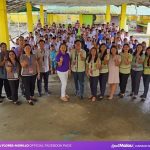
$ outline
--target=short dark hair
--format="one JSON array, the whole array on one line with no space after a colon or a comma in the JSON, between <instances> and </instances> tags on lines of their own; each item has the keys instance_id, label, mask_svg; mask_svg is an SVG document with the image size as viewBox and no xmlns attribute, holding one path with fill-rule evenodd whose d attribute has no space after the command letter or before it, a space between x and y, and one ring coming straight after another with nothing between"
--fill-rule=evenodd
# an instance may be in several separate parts
<instances>
[{"instance_id":1,"label":"short dark hair","mask_svg":"<svg viewBox=\"0 0 150 150\"><path fill-rule=\"evenodd\" d=\"M73 43L76 44L78 42L82 43L80 42L82 41L78 39Z\"/></svg>"},{"instance_id":2,"label":"short dark hair","mask_svg":"<svg viewBox=\"0 0 150 150\"><path fill-rule=\"evenodd\" d=\"M44 42L45 44L45 41L41 39L40 38L39 43Z\"/></svg>"}]
</instances>

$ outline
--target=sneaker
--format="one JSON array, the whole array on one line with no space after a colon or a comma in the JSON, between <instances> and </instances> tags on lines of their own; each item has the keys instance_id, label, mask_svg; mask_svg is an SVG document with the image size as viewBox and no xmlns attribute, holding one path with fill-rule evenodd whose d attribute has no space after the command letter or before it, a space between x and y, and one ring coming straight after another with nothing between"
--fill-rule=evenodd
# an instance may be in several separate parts
<instances>
[{"instance_id":1,"label":"sneaker","mask_svg":"<svg viewBox=\"0 0 150 150\"><path fill-rule=\"evenodd\" d=\"M105 97L102 96L100 96L99 99L101 100Z\"/></svg>"},{"instance_id":2,"label":"sneaker","mask_svg":"<svg viewBox=\"0 0 150 150\"><path fill-rule=\"evenodd\" d=\"M12 101L11 97L7 97L8 101L12 102L13 100Z\"/></svg>"},{"instance_id":3,"label":"sneaker","mask_svg":"<svg viewBox=\"0 0 150 150\"><path fill-rule=\"evenodd\" d=\"M144 98L144 97L143 93L140 97L140 98Z\"/></svg>"}]
</instances>

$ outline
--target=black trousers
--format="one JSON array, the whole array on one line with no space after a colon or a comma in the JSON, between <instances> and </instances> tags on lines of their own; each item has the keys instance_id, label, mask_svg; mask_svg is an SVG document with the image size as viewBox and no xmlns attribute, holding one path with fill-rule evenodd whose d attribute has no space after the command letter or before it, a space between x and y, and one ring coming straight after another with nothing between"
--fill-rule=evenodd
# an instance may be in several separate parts
<instances>
[{"instance_id":1,"label":"black trousers","mask_svg":"<svg viewBox=\"0 0 150 150\"><path fill-rule=\"evenodd\" d=\"M4 85L4 89L5 89L6 96L10 98L11 96L11 91L9 83L7 79L4 79L0 78L0 97L2 94L3 85Z\"/></svg>"},{"instance_id":2,"label":"black trousers","mask_svg":"<svg viewBox=\"0 0 150 150\"><path fill-rule=\"evenodd\" d=\"M30 100L30 96L34 96L35 85L36 79L36 75L32 75L34 76L23 76L22 79L24 85L25 91L26 100Z\"/></svg>"},{"instance_id":3,"label":"black trousers","mask_svg":"<svg viewBox=\"0 0 150 150\"><path fill-rule=\"evenodd\" d=\"M143 73L143 77L144 89L143 97L146 98L147 97L148 89L149 91L150 79L150 75L144 75Z\"/></svg>"},{"instance_id":4,"label":"black trousers","mask_svg":"<svg viewBox=\"0 0 150 150\"><path fill-rule=\"evenodd\" d=\"M108 73L101 73L99 76L99 82L100 88L101 96L104 96L106 88L106 86L108 79Z\"/></svg>"},{"instance_id":5,"label":"black trousers","mask_svg":"<svg viewBox=\"0 0 150 150\"><path fill-rule=\"evenodd\" d=\"M90 82L91 95L95 97L97 96L97 88L99 76L93 77L90 76L89 80Z\"/></svg>"},{"instance_id":6,"label":"black trousers","mask_svg":"<svg viewBox=\"0 0 150 150\"><path fill-rule=\"evenodd\" d=\"M128 79L130 74L127 74L119 73L120 82L119 87L120 85L120 93L123 94L125 93Z\"/></svg>"},{"instance_id":7,"label":"black trousers","mask_svg":"<svg viewBox=\"0 0 150 150\"><path fill-rule=\"evenodd\" d=\"M19 84L19 80L9 80L10 90L11 88L11 94L12 94L11 98L14 102L18 101L18 92Z\"/></svg>"},{"instance_id":8,"label":"black trousers","mask_svg":"<svg viewBox=\"0 0 150 150\"><path fill-rule=\"evenodd\" d=\"M42 79L44 79L44 86L45 92L48 92L48 82L49 74L49 70L48 72L40 73L40 79L37 80L37 83L38 91L41 95L42 91Z\"/></svg>"},{"instance_id":9,"label":"black trousers","mask_svg":"<svg viewBox=\"0 0 150 150\"><path fill-rule=\"evenodd\" d=\"M139 90L140 82L143 72L144 71L137 71L131 70L131 79L132 83L131 81L132 87L132 92L134 95L138 95Z\"/></svg>"}]
</instances>

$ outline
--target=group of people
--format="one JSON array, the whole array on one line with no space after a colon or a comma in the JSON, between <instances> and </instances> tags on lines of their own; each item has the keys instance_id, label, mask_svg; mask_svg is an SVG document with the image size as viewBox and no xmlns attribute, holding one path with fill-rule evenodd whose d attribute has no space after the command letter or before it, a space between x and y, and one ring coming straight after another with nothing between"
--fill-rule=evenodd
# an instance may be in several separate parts
<instances>
[{"instance_id":1,"label":"group of people","mask_svg":"<svg viewBox=\"0 0 150 150\"><path fill-rule=\"evenodd\" d=\"M102 100L106 94L106 85L109 84L108 96L108 100L112 100L119 84L120 91L118 95L122 99L125 95L125 94L129 76L131 75L131 93L132 99L136 99L138 95L141 79L143 77L144 91L141 96L141 101L145 101L148 93L150 80L150 47L146 47L146 42L139 43L133 36L129 36L128 32L119 29L114 23L110 24L109 23L89 26L82 25L78 22L74 25L69 24L66 28L63 24L56 25L54 22L51 26L46 25L42 28L39 21L35 28L34 33L30 32L26 38L21 35L15 42L11 39L15 46L8 50L6 43L0 43L0 51L0 102L3 102L4 96L2 96L2 89L4 85L7 98L15 104L20 105L21 103L18 98L19 83L23 95L25 96L27 101L30 105L34 105L37 100L34 96L35 85L36 81L40 98L43 94L42 89L42 81L44 78L44 84L45 94L48 95L51 93L48 88L48 83L49 75L57 73L61 83L61 95L60 99L65 102L69 101L69 97L66 90L68 78L69 75L73 75L75 87L75 95L80 97L80 99L84 99L84 87L85 77L86 75L89 79L91 94L88 98L93 102L98 99ZM98 82L100 87L100 95L97 97L97 92Z\"/></svg>"}]
</instances>

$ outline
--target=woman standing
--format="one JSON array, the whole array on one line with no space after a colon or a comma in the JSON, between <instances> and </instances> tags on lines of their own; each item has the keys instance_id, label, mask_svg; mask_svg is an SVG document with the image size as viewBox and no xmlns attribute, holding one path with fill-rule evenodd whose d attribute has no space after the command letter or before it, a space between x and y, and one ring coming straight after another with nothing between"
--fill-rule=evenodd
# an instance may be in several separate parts
<instances>
[{"instance_id":1,"label":"woman standing","mask_svg":"<svg viewBox=\"0 0 150 150\"><path fill-rule=\"evenodd\" d=\"M101 93L99 98L102 99L104 98L105 90L106 90L106 86L108 79L108 69L109 55L107 52L107 50L106 43L105 45L104 43L100 45L99 52L100 52L99 55L101 61L101 65L99 78L100 90Z\"/></svg>"},{"instance_id":2,"label":"woman standing","mask_svg":"<svg viewBox=\"0 0 150 150\"><path fill-rule=\"evenodd\" d=\"M131 75L132 87L132 93L129 95L132 96L132 99L136 99L139 91L140 82L143 72L143 65L145 57L145 55L143 53L143 48L142 44L138 44L134 53L133 56L132 64L131 69L132 67L131 71Z\"/></svg>"},{"instance_id":3,"label":"woman standing","mask_svg":"<svg viewBox=\"0 0 150 150\"><path fill-rule=\"evenodd\" d=\"M130 47L129 44L124 44L122 51L120 54L121 58L121 62L119 70L120 84L119 83L120 87L120 91L119 95L121 99L122 98L125 96L126 87L129 75L130 75L131 68L132 56L129 52L130 51Z\"/></svg>"},{"instance_id":4,"label":"woman standing","mask_svg":"<svg viewBox=\"0 0 150 150\"><path fill-rule=\"evenodd\" d=\"M18 94L19 82L20 68L20 64L14 51L9 51L8 55L8 59L6 63L5 63L7 74L7 78L9 82L10 87L12 96L11 95L11 99L12 99L14 104L18 105L22 104L18 101Z\"/></svg>"},{"instance_id":5,"label":"woman standing","mask_svg":"<svg viewBox=\"0 0 150 150\"><path fill-rule=\"evenodd\" d=\"M145 57L146 55L144 62L144 69L143 78L144 88L144 92L142 96L140 97L142 98L141 101L145 101L146 99L149 88L150 82L150 48L149 46L146 50Z\"/></svg>"},{"instance_id":6,"label":"woman standing","mask_svg":"<svg viewBox=\"0 0 150 150\"><path fill-rule=\"evenodd\" d=\"M66 94L66 89L67 85L68 75L70 72L70 58L68 53L67 52L67 48L65 44L61 44L59 50L59 51L56 57L57 67L57 72L59 79L60 77L61 85L61 100L65 102L69 100L69 96L67 95Z\"/></svg>"},{"instance_id":7,"label":"woman standing","mask_svg":"<svg viewBox=\"0 0 150 150\"><path fill-rule=\"evenodd\" d=\"M93 47L90 51L90 53L87 59L86 66L86 73L89 78L90 84L91 94L92 95L88 98L91 99L93 102L96 101L97 93L97 88L99 76L100 65L101 65L99 57L98 59L97 49L98 48Z\"/></svg>"},{"instance_id":8,"label":"woman standing","mask_svg":"<svg viewBox=\"0 0 150 150\"><path fill-rule=\"evenodd\" d=\"M13 101L11 99L11 92L8 80L7 79L7 74L5 66L5 64L8 58L8 54L7 47L6 43L1 43L0 46L0 51L1 49L0 54L0 99L4 99L6 97L2 96L2 90L4 85L5 92L7 97L9 101ZM0 102L3 102L3 100L0 100Z\"/></svg>"},{"instance_id":9,"label":"woman standing","mask_svg":"<svg viewBox=\"0 0 150 150\"><path fill-rule=\"evenodd\" d=\"M34 105L33 101L37 101L36 100L34 97L35 83L37 74L38 74L38 78L40 78L40 75L39 66L37 62L36 56L30 53L32 52L31 50L31 46L28 44L26 44L24 50L25 54L23 54L20 58L20 62L22 67L21 72L23 82L25 89L25 93L26 99L30 105Z\"/></svg>"},{"instance_id":10,"label":"woman standing","mask_svg":"<svg viewBox=\"0 0 150 150\"><path fill-rule=\"evenodd\" d=\"M119 84L119 67L121 60L120 54L119 56L118 53L117 48L116 46L112 46L110 50L110 57L108 67L109 67L109 71L108 82L110 86L109 88L110 88L109 94L109 98L108 98L109 100L113 99L113 97L117 87L117 84Z\"/></svg>"}]
</instances>

